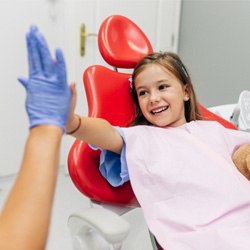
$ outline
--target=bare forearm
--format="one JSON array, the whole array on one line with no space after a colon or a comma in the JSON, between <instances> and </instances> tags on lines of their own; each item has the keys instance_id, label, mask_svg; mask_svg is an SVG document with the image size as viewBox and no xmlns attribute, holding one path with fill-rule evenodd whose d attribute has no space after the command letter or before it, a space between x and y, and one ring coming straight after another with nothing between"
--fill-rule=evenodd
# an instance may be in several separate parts
<instances>
[{"instance_id":1,"label":"bare forearm","mask_svg":"<svg viewBox=\"0 0 250 250\"><path fill-rule=\"evenodd\" d=\"M2 212L0 219L0 249L8 249L29 250L44 249L47 236L52 204L53 199L58 168L59 149L62 133L61 129L55 126L39 126L32 129L28 138L25 149L24 156L20 171L12 190Z\"/></svg>"},{"instance_id":2,"label":"bare forearm","mask_svg":"<svg viewBox=\"0 0 250 250\"><path fill-rule=\"evenodd\" d=\"M79 129L73 134L73 136L90 144L101 148L104 149L110 150L117 153L120 153L122 148L123 142L121 137L117 131L109 122L105 120L100 118L82 117L81 118L81 125ZM68 132L76 127L77 127L78 119L76 115L70 125L67 129Z\"/></svg>"}]
</instances>

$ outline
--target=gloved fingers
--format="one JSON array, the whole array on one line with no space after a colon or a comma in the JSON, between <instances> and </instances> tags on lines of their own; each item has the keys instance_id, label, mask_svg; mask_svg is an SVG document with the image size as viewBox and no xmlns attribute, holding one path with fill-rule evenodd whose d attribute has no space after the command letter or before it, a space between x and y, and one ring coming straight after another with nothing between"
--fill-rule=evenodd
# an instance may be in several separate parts
<instances>
[{"instance_id":1,"label":"gloved fingers","mask_svg":"<svg viewBox=\"0 0 250 250\"><path fill-rule=\"evenodd\" d=\"M18 81L25 87L26 90L28 87L28 79L22 77L18 77Z\"/></svg>"},{"instance_id":2,"label":"gloved fingers","mask_svg":"<svg viewBox=\"0 0 250 250\"><path fill-rule=\"evenodd\" d=\"M37 47L40 54L41 62L41 66L43 70L44 75L47 76L51 76L54 72L54 64L53 59L49 50L46 40L42 34L37 30L34 34L37 42Z\"/></svg>"},{"instance_id":3,"label":"gloved fingers","mask_svg":"<svg viewBox=\"0 0 250 250\"><path fill-rule=\"evenodd\" d=\"M67 77L66 66L62 50L60 49L56 49L55 53L56 57L56 68L58 79L61 84L67 84Z\"/></svg>"},{"instance_id":4,"label":"gloved fingers","mask_svg":"<svg viewBox=\"0 0 250 250\"><path fill-rule=\"evenodd\" d=\"M42 68L41 64L40 59L39 51L38 51L36 39L35 40L34 34L37 30L36 26L31 26L29 33L27 33L26 37L27 49L28 53L29 71L29 75L31 76L40 72L41 72Z\"/></svg>"}]
</instances>

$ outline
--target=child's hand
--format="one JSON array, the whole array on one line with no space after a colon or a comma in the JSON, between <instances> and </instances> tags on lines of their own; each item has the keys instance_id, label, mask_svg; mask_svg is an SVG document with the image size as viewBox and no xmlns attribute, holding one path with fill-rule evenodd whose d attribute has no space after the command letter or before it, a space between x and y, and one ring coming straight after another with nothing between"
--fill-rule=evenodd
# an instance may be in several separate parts
<instances>
[{"instance_id":1,"label":"child's hand","mask_svg":"<svg viewBox=\"0 0 250 250\"><path fill-rule=\"evenodd\" d=\"M71 93L70 89L67 83L66 70L66 66L64 60L62 51L58 49L56 51L56 61L53 60L46 42L42 34L38 30L36 26L32 26L26 38L27 40L27 44L29 67L29 79L21 78L18 79L25 88L27 93L26 104L26 109L29 116L30 124L30 129L34 126L47 124L52 125L56 125L62 128L64 133L70 107Z\"/></svg>"},{"instance_id":2,"label":"child's hand","mask_svg":"<svg viewBox=\"0 0 250 250\"><path fill-rule=\"evenodd\" d=\"M70 110L68 115L68 119L66 125L66 133L68 133L70 131L74 130L75 127L77 127L78 121L79 118L75 116L75 109L77 97L77 95L75 83L72 83L70 86L70 88L72 96L70 106Z\"/></svg>"},{"instance_id":3,"label":"child's hand","mask_svg":"<svg viewBox=\"0 0 250 250\"><path fill-rule=\"evenodd\" d=\"M250 180L250 144L246 144L241 146L233 153L232 159L234 163L240 172L249 180Z\"/></svg>"}]
</instances>

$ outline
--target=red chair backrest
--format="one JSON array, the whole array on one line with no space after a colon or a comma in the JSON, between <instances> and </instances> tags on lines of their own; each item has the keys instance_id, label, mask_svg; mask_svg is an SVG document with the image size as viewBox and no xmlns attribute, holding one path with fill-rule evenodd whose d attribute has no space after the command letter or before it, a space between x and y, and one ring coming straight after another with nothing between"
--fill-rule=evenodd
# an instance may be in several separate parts
<instances>
[{"instance_id":1,"label":"red chair backrest","mask_svg":"<svg viewBox=\"0 0 250 250\"><path fill-rule=\"evenodd\" d=\"M89 107L89 117L98 117L106 119L113 125L118 126L127 126L134 116L134 105L130 93L130 85L128 79L131 74L120 73L101 66L96 65L86 69L83 80ZM120 205L137 206L137 201L131 188L130 181L121 186L115 188L109 185L107 181L102 177L99 171L99 158L100 152L92 150L85 142L76 140L73 145L69 153L68 160L69 173L76 187L86 196L95 201ZM100 29L98 40L100 52L106 61L114 67L132 68L144 56L152 52L152 46L143 32L130 20L121 16L111 16L104 21ZM207 119L220 121L225 127L234 128L232 124L209 111L200 104L201 114Z\"/></svg>"},{"instance_id":2,"label":"red chair backrest","mask_svg":"<svg viewBox=\"0 0 250 250\"><path fill-rule=\"evenodd\" d=\"M128 74L115 72L102 66L91 66L84 72L84 83L89 109L89 116L103 118L109 121L112 125L119 126L127 126L129 122L133 119L134 113L134 105L130 94L128 77L131 76ZM137 204L136 200L129 182L126 183L120 187L114 188L108 184L106 180L101 175L99 171L99 158L100 152L92 150L86 143L76 140L70 151L68 159L69 172L72 179L78 189L84 194L93 200L108 203L133 206Z\"/></svg>"}]
</instances>

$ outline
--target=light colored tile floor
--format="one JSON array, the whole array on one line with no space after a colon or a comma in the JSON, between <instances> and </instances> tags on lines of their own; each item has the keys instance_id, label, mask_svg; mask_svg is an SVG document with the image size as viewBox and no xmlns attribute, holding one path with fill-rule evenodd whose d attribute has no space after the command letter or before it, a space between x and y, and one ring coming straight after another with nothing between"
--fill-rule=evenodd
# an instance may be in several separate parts
<instances>
[{"instance_id":1,"label":"light colored tile floor","mask_svg":"<svg viewBox=\"0 0 250 250\"><path fill-rule=\"evenodd\" d=\"M74 212L84 210L84 208L88 208L90 206L89 199L82 195L75 187L70 179L68 175L65 175L62 170L59 175L55 197L50 230L50 233L46 250L72 250L71 240L69 231L67 227L67 222L69 215ZM122 250L152 250L152 249L147 229L140 209L136 209L124 216L127 221L131 224L131 230L128 236L123 245ZM0 205L1 207L9 191L14 180L15 176L11 176L9 177L0 178Z\"/></svg>"}]
</instances>

